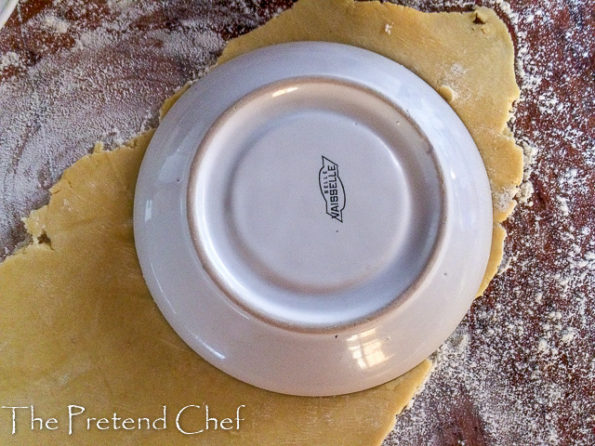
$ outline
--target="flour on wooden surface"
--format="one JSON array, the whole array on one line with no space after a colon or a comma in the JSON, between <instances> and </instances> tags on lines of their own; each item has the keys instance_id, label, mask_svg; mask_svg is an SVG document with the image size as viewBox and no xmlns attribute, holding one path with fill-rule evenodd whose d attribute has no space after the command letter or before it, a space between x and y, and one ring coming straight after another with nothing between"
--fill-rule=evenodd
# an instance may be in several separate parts
<instances>
[{"instance_id":1,"label":"flour on wooden surface","mask_svg":"<svg viewBox=\"0 0 595 446\"><path fill-rule=\"evenodd\" d=\"M208 0L196 2L190 10L182 1L111 1L100 11L101 5L83 0L61 0L26 22L22 34L11 36L15 28L6 27L0 31L0 39L9 38L25 42L31 53L44 55L33 63L27 63L14 51L0 52L0 77L17 69L17 74L0 80L0 240L0 260L9 254L24 237L24 229L20 221L32 210L46 203L48 198L47 189L58 180L63 170L89 151L97 140L103 140L110 149L127 140L139 132L155 125L159 107L164 100L188 80L200 76L216 59L223 47L222 30L238 27L248 29L256 26L265 19L257 16L242 2L227 2L217 5ZM158 27L146 25L152 21L167 23ZM185 19L179 22L175 12L184 13ZM20 16L23 5L19 5L14 13ZM101 14L108 15L108 20L96 20Z\"/></svg>"},{"instance_id":2,"label":"flour on wooden surface","mask_svg":"<svg viewBox=\"0 0 595 446\"><path fill-rule=\"evenodd\" d=\"M435 355L435 371L409 411L398 417L395 429L385 442L385 446L440 446L448 444L475 444L465 440L462 428L459 437L439 436L443 425L456 432L456 426L471 422L479 437L490 445L572 445L589 446L595 444L595 418L585 415L595 413L593 385L595 381L595 241L595 210L587 221L575 221L574 205L590 203L593 210L593 171L560 165L551 161L552 154L569 149L587 166L595 167L594 141L586 123L577 126L574 107L583 105L558 96L551 86L553 82L566 82L575 73L551 63L548 53L561 43L574 63L588 63L592 53L591 32L578 29L568 32L563 43L545 36L539 46L530 45L529 38L569 9L575 20L580 20L577 1L555 1L522 7L499 0L481 2L486 6L494 7L512 27L516 40L516 70L522 93L510 124L524 153L525 171L516 199L519 203L508 227L514 246L507 243L501 274L492 284L492 292L476 301L469 315ZM533 133L518 133L515 122L527 121L536 109L542 121L552 125L529 126ZM548 245L558 246L553 261L555 272L543 268L541 259ZM399 1L411 7L436 10L430 1ZM441 5L458 8L472 6L472 1L444 1ZM546 182L541 178L548 169L556 169L555 180ZM594 97L593 84L584 93L586 98ZM457 412L462 407L468 407L469 412ZM541 212L533 212L539 202Z\"/></svg>"}]
</instances>

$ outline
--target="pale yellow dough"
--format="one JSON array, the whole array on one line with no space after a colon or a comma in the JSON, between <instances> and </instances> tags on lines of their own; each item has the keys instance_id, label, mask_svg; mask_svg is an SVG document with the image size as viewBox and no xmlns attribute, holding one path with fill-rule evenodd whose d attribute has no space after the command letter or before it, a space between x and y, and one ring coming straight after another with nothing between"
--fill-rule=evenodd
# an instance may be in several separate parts
<instances>
[{"instance_id":1,"label":"pale yellow dough","mask_svg":"<svg viewBox=\"0 0 595 446\"><path fill-rule=\"evenodd\" d=\"M31 214L25 225L36 241L0 263L0 405L35 405L37 415L58 417L62 426L56 431L30 432L26 419L13 437L10 433L10 412L0 409L0 444L94 444L316 445L378 445L394 424L394 417L407 404L430 371L428 360L398 379L365 392L333 398L299 398L270 393L237 381L205 363L178 338L156 309L142 278L134 247L131 217L134 187L139 165L152 133L148 131L111 153L99 149L70 167L52 189L50 204ZM394 5L343 0L302 0L291 9L255 31L229 43L220 62L262 45L293 40L321 40L347 42L382 53L409 67L446 96L470 130L481 151L496 195L515 188L522 177L522 157L505 126L513 100L519 95L513 73L513 47L505 26L491 10L480 9L485 25L474 24L474 13L426 14ZM208 405L220 417L233 416L238 405L245 404L240 432L213 431L185 438L170 423L166 431L86 431L82 425L70 438L64 424L67 404L85 405L89 416L108 417L115 411L123 417L159 416L162 404L173 411L192 403ZM484 287L493 275L501 259L503 232L499 224L513 208L507 203L495 210L493 254Z\"/></svg>"}]
</instances>

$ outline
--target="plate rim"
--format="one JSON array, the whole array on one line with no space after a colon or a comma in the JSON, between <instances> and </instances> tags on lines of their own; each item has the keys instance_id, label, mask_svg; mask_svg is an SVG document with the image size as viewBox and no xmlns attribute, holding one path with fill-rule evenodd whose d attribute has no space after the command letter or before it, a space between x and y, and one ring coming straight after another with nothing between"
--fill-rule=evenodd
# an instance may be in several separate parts
<instances>
[{"instance_id":1,"label":"plate rim","mask_svg":"<svg viewBox=\"0 0 595 446\"><path fill-rule=\"evenodd\" d=\"M18 0L6 0L0 8L0 30L4 26L12 14L18 3Z\"/></svg>"}]
</instances>

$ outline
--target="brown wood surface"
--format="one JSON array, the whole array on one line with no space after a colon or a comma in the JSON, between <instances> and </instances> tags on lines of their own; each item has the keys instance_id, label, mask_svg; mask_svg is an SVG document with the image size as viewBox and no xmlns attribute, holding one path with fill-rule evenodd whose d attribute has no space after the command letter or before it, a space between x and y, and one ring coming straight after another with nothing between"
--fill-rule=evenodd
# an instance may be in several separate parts
<instances>
[{"instance_id":1,"label":"brown wood surface","mask_svg":"<svg viewBox=\"0 0 595 446\"><path fill-rule=\"evenodd\" d=\"M385 444L422 445L530 445L534 444L595 445L595 387L594 380L595 332L595 291L593 262L595 225L594 82L593 49L595 25L594 8L591 0L562 1L510 0L510 6L519 19L511 19L506 4L496 1L482 3L494 6L508 24L524 64L518 67L523 96L517 105L512 128L518 140L538 148L530 179L535 191L528 203L520 204L506 226L510 234L506 242L507 269L494 280L483 297L478 299L455 334L438 354L438 367L423 392L400 418ZM7 214L0 238L0 259L25 237L19 219L47 200L47 190L69 164L89 150L95 140L104 139L113 147L117 141L109 138L109 123L89 137L50 149L51 160L23 170L21 164L29 150L37 150L30 141L41 131L51 140L55 116L50 113L54 99L45 77L32 70L46 59L75 46L80 32L117 21L119 15L103 1L70 1L30 0L20 2L20 7L0 33L0 56L14 51L21 63L0 68L0 86L21 79L28 89L17 102L29 100L32 91L39 96L24 136L17 144L6 143L17 128L9 105L0 102L0 152L12 151L0 165L0 209ZM140 48L154 43L134 42L147 31L175 32L185 26L184 19L206 17L205 28L227 39L250 30L293 2L289 0L263 1L185 1L169 0L113 36L123 58L147 58L150 63L130 72L132 94L144 96L148 101L131 106L144 107L149 116L147 125L154 124L159 103L187 80L194 78L215 58L219 48L201 60L202 67L192 57L170 56L154 60ZM480 1L409 1L399 2L428 11L467 10ZM48 32L43 26L26 26L49 12L71 24L67 32L59 34ZM39 182L16 206L15 185L27 175ZM68 64L98 63L96 59L79 56L68 59ZM142 89L134 80L155 79L154 90ZM536 85L528 86L532 81L520 71L529 71L541 79ZM84 90L74 100L88 107ZM141 127L122 132L125 140ZM93 86L98 90L110 88L107 83Z\"/></svg>"}]
</instances>

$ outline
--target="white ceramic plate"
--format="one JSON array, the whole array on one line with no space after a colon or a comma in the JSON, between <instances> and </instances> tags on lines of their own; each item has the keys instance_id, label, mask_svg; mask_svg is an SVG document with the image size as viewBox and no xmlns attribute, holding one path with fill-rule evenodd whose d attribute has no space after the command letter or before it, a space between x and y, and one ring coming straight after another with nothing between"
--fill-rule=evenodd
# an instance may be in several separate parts
<instances>
[{"instance_id":1,"label":"white ceramic plate","mask_svg":"<svg viewBox=\"0 0 595 446\"><path fill-rule=\"evenodd\" d=\"M15 8L19 0L0 0L0 28L2 28L8 19Z\"/></svg>"},{"instance_id":2,"label":"white ceramic plate","mask_svg":"<svg viewBox=\"0 0 595 446\"><path fill-rule=\"evenodd\" d=\"M492 220L489 182L475 144L456 114L431 87L404 67L370 51L333 43L301 42L260 49L216 68L182 96L157 129L141 167L135 199L134 230L141 267L150 290L165 317L187 344L213 365L239 379L265 389L297 395L327 395L349 393L381 384L406 372L432 353L456 327L469 307L480 284L490 251Z\"/></svg>"}]
</instances>

